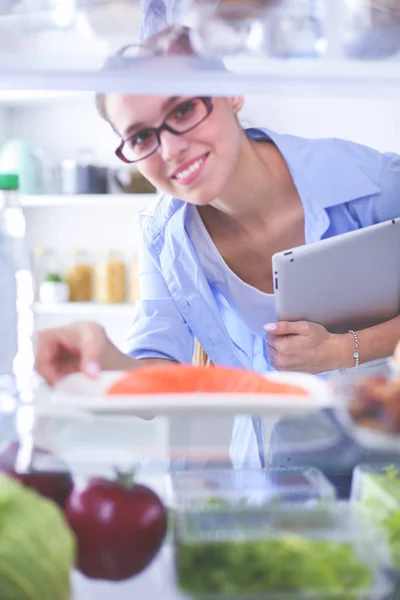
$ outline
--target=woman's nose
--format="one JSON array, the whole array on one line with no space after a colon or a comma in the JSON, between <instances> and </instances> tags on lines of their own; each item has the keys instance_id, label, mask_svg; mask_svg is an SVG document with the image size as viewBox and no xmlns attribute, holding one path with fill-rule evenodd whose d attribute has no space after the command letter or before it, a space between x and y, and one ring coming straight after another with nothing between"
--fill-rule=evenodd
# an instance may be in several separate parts
<instances>
[{"instance_id":1,"label":"woman's nose","mask_svg":"<svg viewBox=\"0 0 400 600\"><path fill-rule=\"evenodd\" d=\"M186 153L189 146L189 143L185 136L186 135L177 135L165 130L161 132L160 137L161 142L160 151L161 155L164 160L172 160Z\"/></svg>"}]
</instances>

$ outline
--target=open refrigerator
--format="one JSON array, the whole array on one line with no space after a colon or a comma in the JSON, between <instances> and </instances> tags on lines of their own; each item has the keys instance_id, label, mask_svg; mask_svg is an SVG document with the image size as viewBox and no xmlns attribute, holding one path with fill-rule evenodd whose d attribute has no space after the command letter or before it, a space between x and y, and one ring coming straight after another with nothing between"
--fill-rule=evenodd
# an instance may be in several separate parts
<instances>
[{"instance_id":1,"label":"open refrigerator","mask_svg":"<svg viewBox=\"0 0 400 600\"><path fill-rule=\"evenodd\" d=\"M298 399L234 397L156 397L132 408L129 399L114 403L111 410L103 388L88 389L86 383L70 381L57 393L39 385L33 402L21 415L28 428L33 425L34 443L52 454L34 456L33 466L39 473L59 468L59 459L72 475L77 489L93 477L112 477L116 466L120 471L135 468L135 481L151 488L163 502L169 517L164 543L154 559L140 574L119 582L87 577L77 570L72 573L72 600L147 598L173 600L188 598L249 599L338 598L381 600L394 597L397 578L396 556L386 529L387 515L396 516L398 496L378 481L400 454L397 436L365 431L348 408L351 385L296 378L292 382L306 386L312 401L303 403ZM309 98L327 97L376 98L400 104L400 4L394 0L219 0L9 0L0 0L0 89L4 93L41 96L61 93L110 92L194 96L246 94ZM231 469L230 436L237 417L256 414L264 423L265 470ZM135 52L143 39L171 25L168 35L178 35L182 26L189 26L196 55L157 56L154 52L140 56ZM371 510L355 510L365 497L388 507L381 520L371 517ZM307 419L312 436L294 441L295 424ZM132 48L128 67L109 57L128 44ZM176 444L174 433L185 422L185 431ZM7 441L7 428L1 427L2 442ZM378 462L379 468L357 466ZM388 365L379 368L388 377Z\"/></svg>"}]
</instances>

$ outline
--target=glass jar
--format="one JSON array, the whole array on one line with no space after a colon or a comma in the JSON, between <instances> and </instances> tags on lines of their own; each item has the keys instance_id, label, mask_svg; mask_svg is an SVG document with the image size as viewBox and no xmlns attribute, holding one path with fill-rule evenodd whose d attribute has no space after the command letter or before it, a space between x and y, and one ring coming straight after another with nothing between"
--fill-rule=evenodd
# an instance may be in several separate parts
<instances>
[{"instance_id":1,"label":"glass jar","mask_svg":"<svg viewBox=\"0 0 400 600\"><path fill-rule=\"evenodd\" d=\"M89 254L86 250L76 249L72 251L72 260L66 271L65 279L69 289L69 300L72 302L88 302L92 300L92 291L93 269L92 265L90 261Z\"/></svg>"},{"instance_id":2,"label":"glass jar","mask_svg":"<svg viewBox=\"0 0 400 600\"><path fill-rule=\"evenodd\" d=\"M346 12L346 21L343 28L344 50L346 56L358 59L383 59L397 54L400 50L400 0L357 0L345 0L344 5Z\"/></svg>"},{"instance_id":3,"label":"glass jar","mask_svg":"<svg viewBox=\"0 0 400 600\"><path fill-rule=\"evenodd\" d=\"M102 259L97 263L96 268L95 298L97 302L104 303L121 303L125 302L126 296L126 273L125 264L117 251L111 250L105 250L102 254Z\"/></svg>"},{"instance_id":4,"label":"glass jar","mask_svg":"<svg viewBox=\"0 0 400 600\"><path fill-rule=\"evenodd\" d=\"M326 7L325 0L282 0L277 7L270 19L269 39L271 55L280 58L317 58L325 54L327 47L327 42L325 28L325 11Z\"/></svg>"}]
</instances>

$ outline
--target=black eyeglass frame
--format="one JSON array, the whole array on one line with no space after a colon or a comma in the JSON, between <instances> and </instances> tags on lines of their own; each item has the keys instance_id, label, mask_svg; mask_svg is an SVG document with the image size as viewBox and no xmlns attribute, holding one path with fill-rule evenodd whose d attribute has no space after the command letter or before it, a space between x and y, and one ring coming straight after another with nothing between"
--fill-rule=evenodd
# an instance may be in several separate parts
<instances>
[{"instance_id":1,"label":"black eyeglass frame","mask_svg":"<svg viewBox=\"0 0 400 600\"><path fill-rule=\"evenodd\" d=\"M213 109L212 98L210 97L193 97L183 101L182 104L189 102L192 100L201 100L204 104L207 111L204 117L194 125L182 131L178 131L169 125L168 126L167 122L171 115L180 105L179 104L169 111L160 126L156 127L148 127L141 129L141 131L145 130L154 133L158 142L155 148L148 155L136 160L129 160L124 156L123 151L124 145L138 133L136 133L129 137L125 140L121 140L121 143L115 151L115 153L119 159L126 163L131 164L139 162L148 158L158 151L161 144L161 139L160 135L163 131L167 131L175 135L183 135L196 128L208 118Z\"/></svg>"}]
</instances>

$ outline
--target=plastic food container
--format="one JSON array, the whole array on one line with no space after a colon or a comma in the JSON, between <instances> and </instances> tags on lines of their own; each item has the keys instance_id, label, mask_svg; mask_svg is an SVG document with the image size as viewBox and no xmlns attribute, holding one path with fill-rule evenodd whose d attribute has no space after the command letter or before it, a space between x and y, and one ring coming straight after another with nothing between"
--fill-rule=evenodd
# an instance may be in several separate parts
<instances>
[{"instance_id":1,"label":"plastic food container","mask_svg":"<svg viewBox=\"0 0 400 600\"><path fill-rule=\"evenodd\" d=\"M320 600L330 599L351 600L372 598L378 600L392 591L393 584L386 571L390 560L385 538L380 529L369 524L362 515L349 505L337 504L330 510L313 507L285 507L271 511L265 510L254 514L258 526L248 527L248 523L241 520L239 513L228 529L215 523L213 531L204 528L202 520L193 513L181 513L177 515L175 564L178 584L181 590L193 598L266 598L274 600L289 600L301 598Z\"/></svg>"},{"instance_id":2,"label":"plastic food container","mask_svg":"<svg viewBox=\"0 0 400 600\"><path fill-rule=\"evenodd\" d=\"M341 425L347 432L360 446L380 452L400 453L400 380L396 379L389 371L389 364L376 374L358 373L337 378L333 383L334 390L338 398L337 406L335 412Z\"/></svg>"},{"instance_id":3,"label":"plastic food container","mask_svg":"<svg viewBox=\"0 0 400 600\"><path fill-rule=\"evenodd\" d=\"M346 17L343 28L343 38L345 55L351 58L362 59L386 59L398 54L400 50L400 4L399 0L355 0L345 0L343 5Z\"/></svg>"},{"instance_id":4,"label":"plastic food container","mask_svg":"<svg viewBox=\"0 0 400 600\"><path fill-rule=\"evenodd\" d=\"M392 464L371 464L358 465L354 471L351 494L351 501L359 506L369 520L381 526L387 536L394 566L398 569L400 568L400 463Z\"/></svg>"},{"instance_id":5,"label":"plastic food container","mask_svg":"<svg viewBox=\"0 0 400 600\"><path fill-rule=\"evenodd\" d=\"M250 469L238 470L218 470L177 472L172 475L172 485L176 506L185 510L198 509L212 512L220 509L224 512L228 506L243 508L255 506L263 507L271 505L303 503L311 503L323 500L334 502L337 493L332 485L318 469L312 468L300 469L286 469L254 470Z\"/></svg>"}]
</instances>

